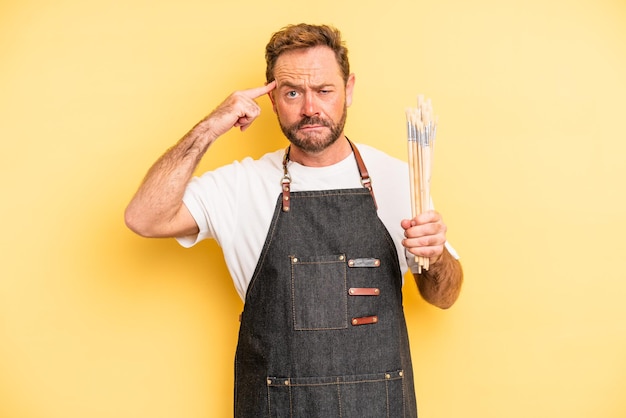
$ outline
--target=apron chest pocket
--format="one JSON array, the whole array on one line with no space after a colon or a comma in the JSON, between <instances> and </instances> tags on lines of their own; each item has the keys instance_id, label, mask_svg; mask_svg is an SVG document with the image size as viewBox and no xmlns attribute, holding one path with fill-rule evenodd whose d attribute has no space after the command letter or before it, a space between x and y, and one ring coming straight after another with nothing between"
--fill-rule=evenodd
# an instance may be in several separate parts
<instances>
[{"instance_id":1,"label":"apron chest pocket","mask_svg":"<svg viewBox=\"0 0 626 418\"><path fill-rule=\"evenodd\" d=\"M351 418L398 418L404 416L403 375L402 370L383 373L361 375L330 377L284 378L272 377L267 377L269 416L273 418L281 417L292 418L330 418L334 417Z\"/></svg>"},{"instance_id":2,"label":"apron chest pocket","mask_svg":"<svg viewBox=\"0 0 626 418\"><path fill-rule=\"evenodd\" d=\"M343 329L348 327L347 300L347 286L346 263L345 255L341 254L333 255L306 257L291 256L292 303L294 326L294 330L318 330Z\"/></svg>"}]
</instances>

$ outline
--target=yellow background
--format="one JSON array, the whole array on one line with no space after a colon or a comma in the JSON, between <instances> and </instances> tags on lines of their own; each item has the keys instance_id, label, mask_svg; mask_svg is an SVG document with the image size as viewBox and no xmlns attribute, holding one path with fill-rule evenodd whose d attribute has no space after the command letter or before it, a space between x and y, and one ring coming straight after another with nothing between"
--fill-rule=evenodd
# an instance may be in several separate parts
<instances>
[{"instance_id":1,"label":"yellow background","mask_svg":"<svg viewBox=\"0 0 626 418\"><path fill-rule=\"evenodd\" d=\"M353 141L375 145L405 159L404 107L413 106L418 92L432 98L439 121L433 196L449 227L449 238L461 255L467 279L460 301L449 311L440 311L420 300L411 281L405 291L421 418L626 417L626 274L625 269L626 203L623 183L626 178L626 4L621 0L339 1L151 1L7 0L0 2L0 217L2 224L0 276L0 418L180 418L225 417L232 415L232 365L241 306L214 241L186 251L171 240L147 240L134 236L123 224L123 210L150 164L233 90L261 85L264 81L264 46L271 33L290 22L331 23L343 30L358 81L346 131ZM264 114L248 132L231 131L212 148L200 167L204 171L250 154L256 156L285 145L266 97L260 99Z\"/></svg>"}]
</instances>

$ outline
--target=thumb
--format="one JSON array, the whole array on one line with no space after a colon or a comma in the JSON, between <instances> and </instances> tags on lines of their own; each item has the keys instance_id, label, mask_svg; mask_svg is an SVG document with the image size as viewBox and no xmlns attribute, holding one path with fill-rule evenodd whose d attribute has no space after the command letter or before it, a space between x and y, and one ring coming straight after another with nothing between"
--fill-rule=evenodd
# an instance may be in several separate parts
<instances>
[{"instance_id":1,"label":"thumb","mask_svg":"<svg viewBox=\"0 0 626 418\"><path fill-rule=\"evenodd\" d=\"M403 219L401 222L401 227L405 230L406 230L413 226L413 222L411 220L407 219Z\"/></svg>"}]
</instances>

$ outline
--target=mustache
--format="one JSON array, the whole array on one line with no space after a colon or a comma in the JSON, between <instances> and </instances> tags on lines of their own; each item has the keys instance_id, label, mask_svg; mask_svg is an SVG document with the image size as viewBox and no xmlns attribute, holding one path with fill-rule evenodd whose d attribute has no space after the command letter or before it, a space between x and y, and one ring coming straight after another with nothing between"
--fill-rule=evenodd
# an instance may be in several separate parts
<instances>
[{"instance_id":1,"label":"mustache","mask_svg":"<svg viewBox=\"0 0 626 418\"><path fill-rule=\"evenodd\" d=\"M319 117L315 116L311 117L304 117L297 123L296 128L299 129L305 126L310 125L321 125L327 127L332 127L330 123L330 122L327 121Z\"/></svg>"}]
</instances>

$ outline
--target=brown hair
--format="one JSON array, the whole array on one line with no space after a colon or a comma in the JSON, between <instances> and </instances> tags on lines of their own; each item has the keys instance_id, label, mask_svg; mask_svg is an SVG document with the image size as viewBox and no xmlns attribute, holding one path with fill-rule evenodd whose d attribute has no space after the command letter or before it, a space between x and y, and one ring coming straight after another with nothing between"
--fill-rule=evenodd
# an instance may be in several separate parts
<instances>
[{"instance_id":1,"label":"brown hair","mask_svg":"<svg viewBox=\"0 0 626 418\"><path fill-rule=\"evenodd\" d=\"M348 50L341 38L341 34L336 28L326 25L311 25L303 24L290 25L273 34L266 47L265 57L267 65L266 70L266 79L268 83L274 80L274 69L276 61L281 54L293 50L310 48L320 46L326 46L332 49L334 52L342 74L345 83L347 82L350 72L348 57Z\"/></svg>"}]
</instances>

